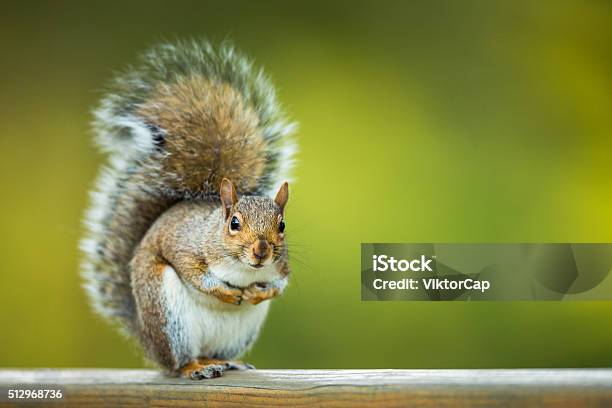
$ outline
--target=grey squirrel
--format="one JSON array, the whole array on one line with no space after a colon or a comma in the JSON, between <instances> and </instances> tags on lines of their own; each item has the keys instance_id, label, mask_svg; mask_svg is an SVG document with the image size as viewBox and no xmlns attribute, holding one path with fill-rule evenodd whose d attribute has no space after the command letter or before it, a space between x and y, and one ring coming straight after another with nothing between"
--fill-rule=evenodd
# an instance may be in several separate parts
<instances>
[{"instance_id":1,"label":"grey squirrel","mask_svg":"<svg viewBox=\"0 0 612 408\"><path fill-rule=\"evenodd\" d=\"M205 41L194 41L160 44L140 56L139 63L116 76L96 110L93 126L99 148L109 156L108 165L102 170L91 198L91 205L85 217L86 234L81 243L84 258L82 269L86 289L94 309L103 316L119 323L123 333L138 338L147 356L171 374L193 379L218 377L227 369L244 369L252 367L235 359L254 342L267 313L270 299L284 292L290 272L285 234L284 212L288 197L287 175L295 148L292 136L295 126L287 120L268 77L226 42L216 47Z\"/></svg>"}]
</instances>

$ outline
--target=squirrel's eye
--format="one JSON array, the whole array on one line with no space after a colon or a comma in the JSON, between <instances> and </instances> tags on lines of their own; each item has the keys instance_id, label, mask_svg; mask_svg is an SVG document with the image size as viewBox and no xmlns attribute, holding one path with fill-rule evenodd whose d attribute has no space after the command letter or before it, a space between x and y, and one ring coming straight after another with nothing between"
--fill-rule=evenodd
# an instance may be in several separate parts
<instances>
[{"instance_id":1,"label":"squirrel's eye","mask_svg":"<svg viewBox=\"0 0 612 408\"><path fill-rule=\"evenodd\" d=\"M230 222L230 229L233 231L239 231L241 226L240 227L240 222L236 216L233 216Z\"/></svg>"},{"instance_id":2,"label":"squirrel's eye","mask_svg":"<svg viewBox=\"0 0 612 408\"><path fill-rule=\"evenodd\" d=\"M280 221L278 229L280 233L283 233L285 230L285 224L284 220L280 219L282 220Z\"/></svg>"}]
</instances>

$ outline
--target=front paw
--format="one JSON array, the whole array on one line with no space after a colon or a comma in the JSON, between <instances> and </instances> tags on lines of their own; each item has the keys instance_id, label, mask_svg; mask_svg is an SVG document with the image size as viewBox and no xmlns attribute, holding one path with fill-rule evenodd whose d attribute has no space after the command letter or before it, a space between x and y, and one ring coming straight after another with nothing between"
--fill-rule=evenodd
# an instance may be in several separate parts
<instances>
[{"instance_id":1,"label":"front paw","mask_svg":"<svg viewBox=\"0 0 612 408\"><path fill-rule=\"evenodd\" d=\"M213 295L223 302L236 305L240 305L242 301L243 293L242 289L223 287L220 286L213 289L211 292Z\"/></svg>"},{"instance_id":2,"label":"front paw","mask_svg":"<svg viewBox=\"0 0 612 408\"><path fill-rule=\"evenodd\" d=\"M261 303L262 301L270 299L279 295L280 292L278 288L262 283L255 283L246 288L243 292L242 299L254 305Z\"/></svg>"}]
</instances>

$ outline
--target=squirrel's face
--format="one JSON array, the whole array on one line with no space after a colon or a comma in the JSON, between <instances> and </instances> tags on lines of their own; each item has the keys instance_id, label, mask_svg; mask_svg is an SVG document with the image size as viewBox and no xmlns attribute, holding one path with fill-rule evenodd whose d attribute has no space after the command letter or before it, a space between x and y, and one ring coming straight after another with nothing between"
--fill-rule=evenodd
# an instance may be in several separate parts
<instances>
[{"instance_id":1,"label":"squirrel's face","mask_svg":"<svg viewBox=\"0 0 612 408\"><path fill-rule=\"evenodd\" d=\"M284 183L279 190L274 200L263 196L244 196L238 199L233 184L225 178L221 185L220 194L223 207L224 225L223 239L226 249L230 256L254 268L260 268L278 261L285 252L285 235L284 208L288 198L288 184Z\"/></svg>"}]
</instances>

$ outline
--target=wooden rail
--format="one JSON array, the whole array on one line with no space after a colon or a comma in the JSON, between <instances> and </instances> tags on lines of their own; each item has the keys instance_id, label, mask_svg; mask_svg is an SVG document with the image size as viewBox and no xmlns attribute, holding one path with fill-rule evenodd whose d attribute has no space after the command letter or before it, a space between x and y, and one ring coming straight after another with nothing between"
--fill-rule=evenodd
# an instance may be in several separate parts
<instances>
[{"instance_id":1,"label":"wooden rail","mask_svg":"<svg viewBox=\"0 0 612 408\"><path fill-rule=\"evenodd\" d=\"M457 370L256 370L241 372L228 372L223 377L211 380L195 381L167 378L152 370L82 369L47 369L27 370L0 370L0 406L22 406L117 407L190 407L247 406L270 407L437 407L464 406L477 407L534 406L543 407L612 406L612 369L553 369ZM63 400L7 400L8 390L19 389L62 389Z\"/></svg>"}]
</instances>

